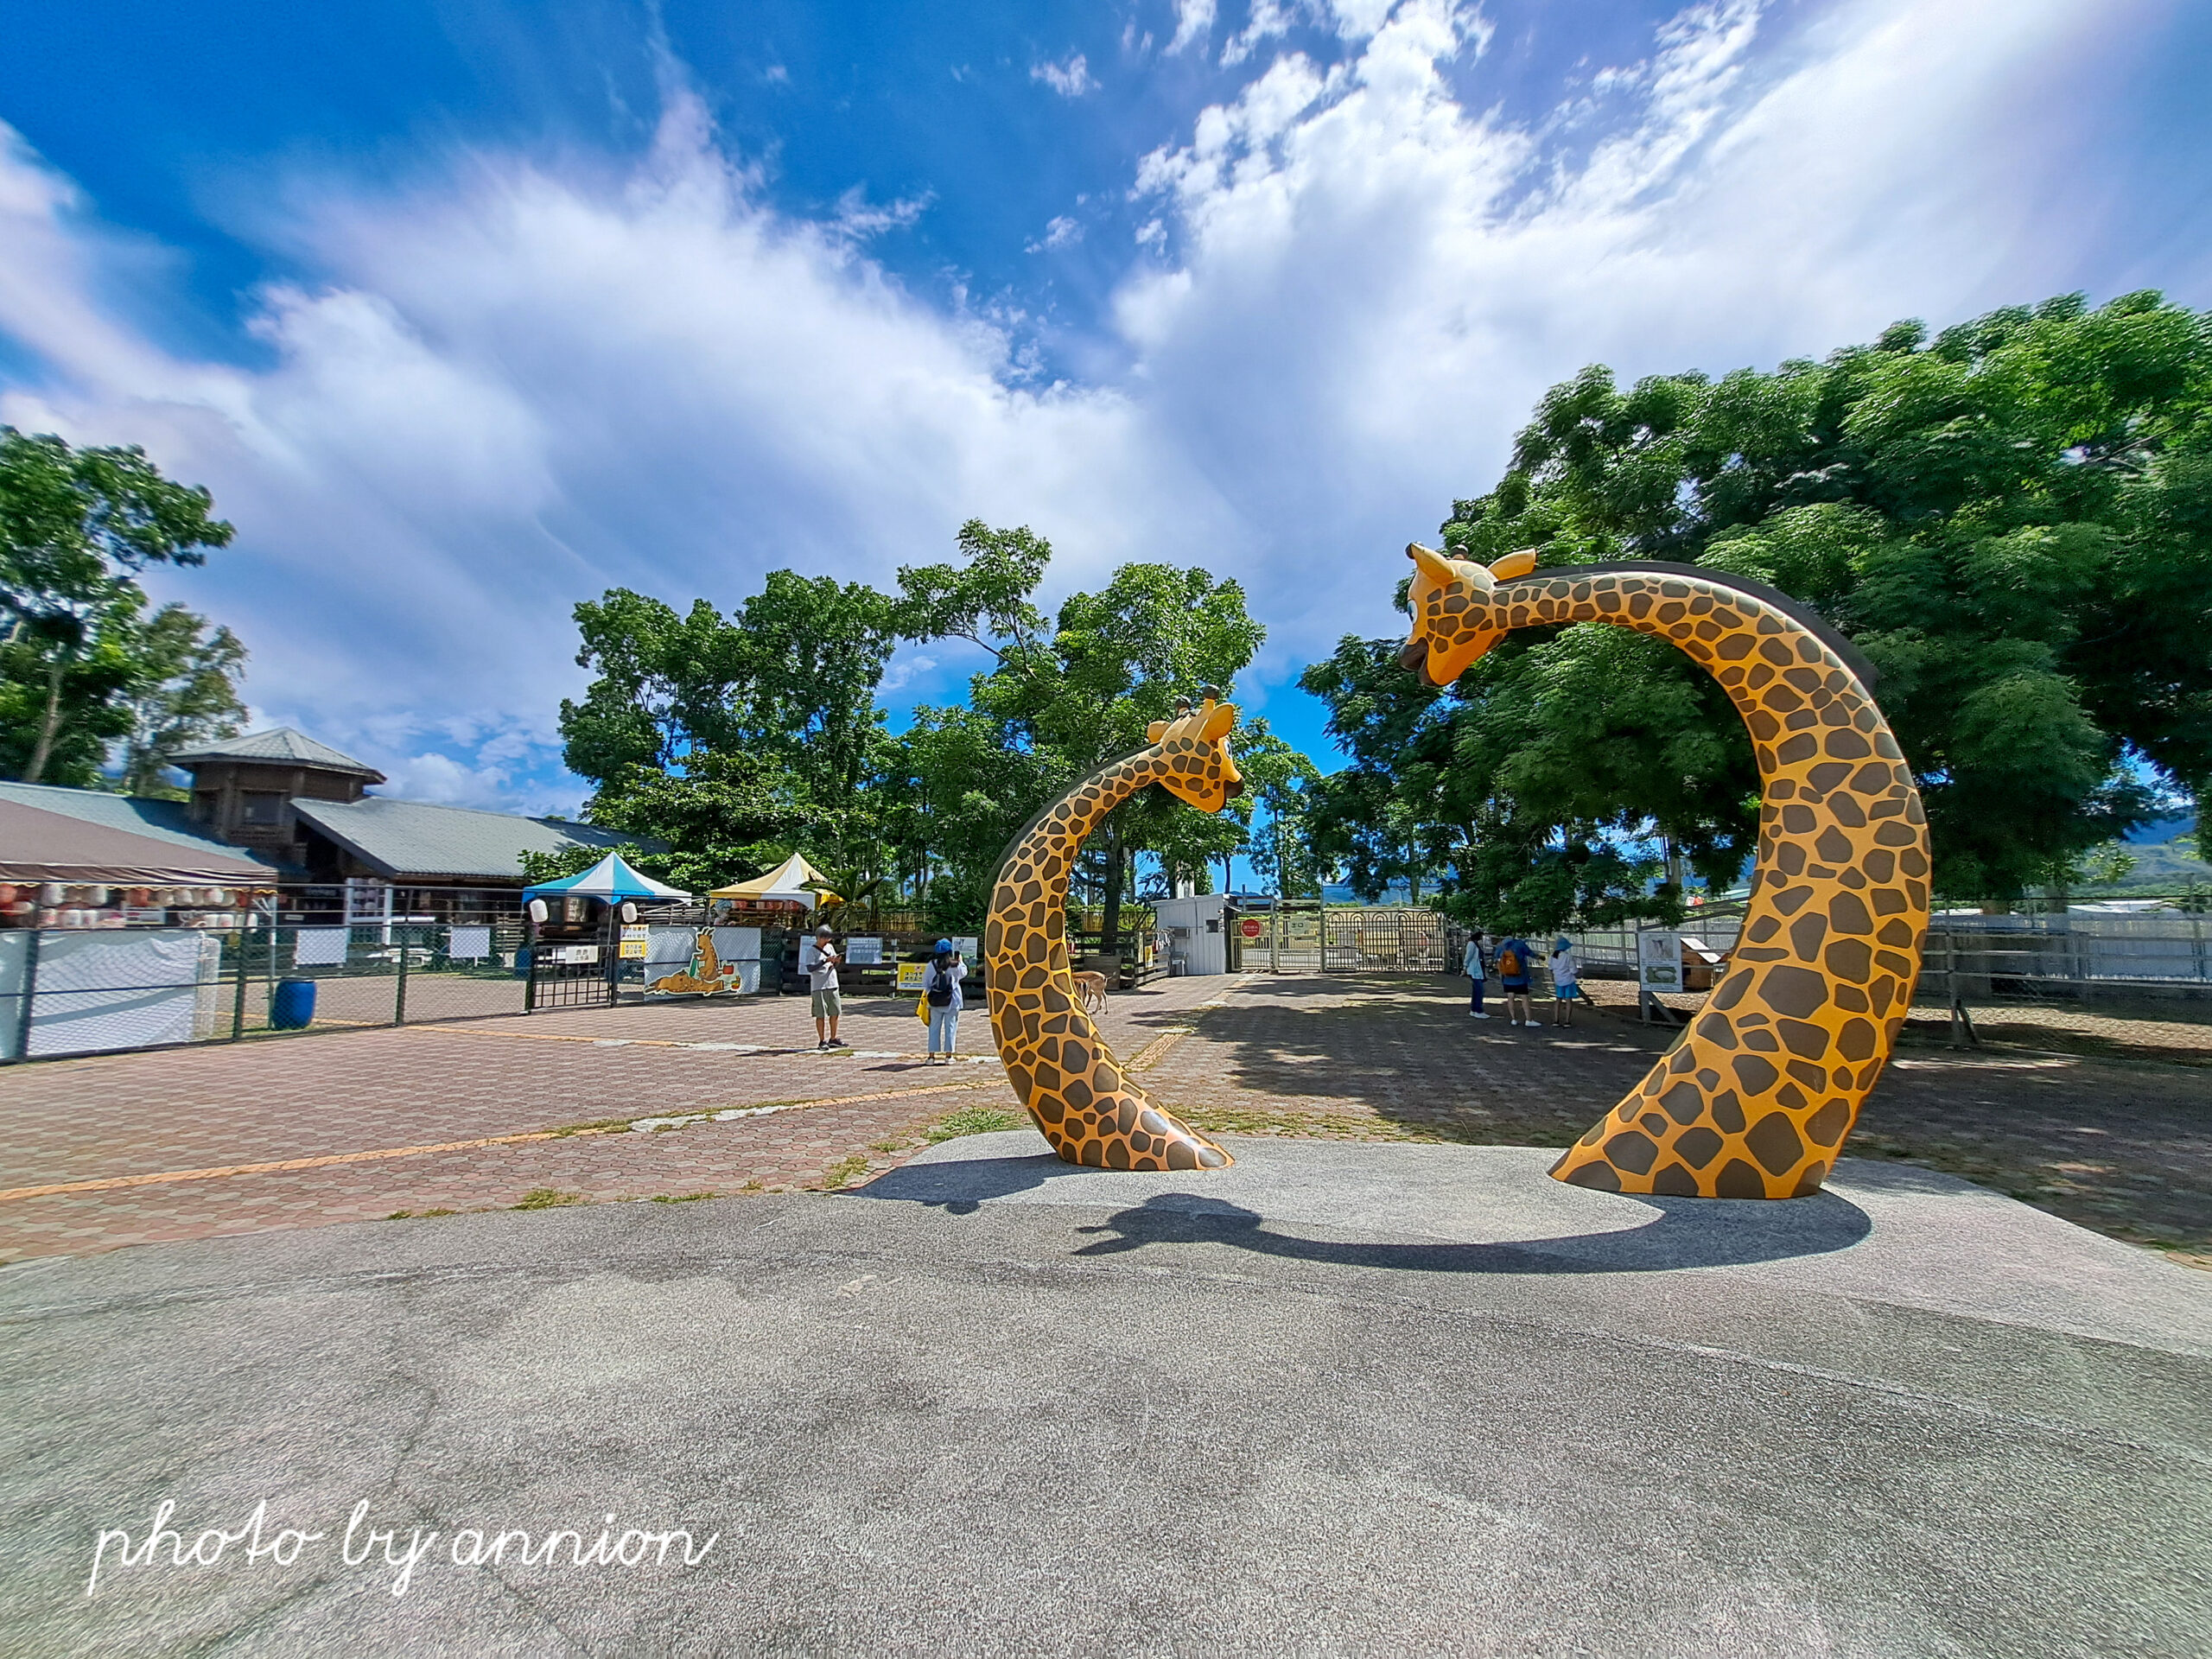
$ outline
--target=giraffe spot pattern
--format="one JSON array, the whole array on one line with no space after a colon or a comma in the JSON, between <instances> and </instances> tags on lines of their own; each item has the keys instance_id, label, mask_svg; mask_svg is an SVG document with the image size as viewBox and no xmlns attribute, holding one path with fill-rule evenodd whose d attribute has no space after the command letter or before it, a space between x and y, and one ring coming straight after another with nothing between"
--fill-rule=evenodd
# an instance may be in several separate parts
<instances>
[{"instance_id":1,"label":"giraffe spot pattern","mask_svg":"<svg viewBox=\"0 0 2212 1659\"><path fill-rule=\"evenodd\" d=\"M1203 810L1219 810L1233 772L1224 731L1210 739L1202 733L1216 706L1209 703L1170 722L1152 747L1107 767L1073 787L1017 845L993 884L993 902L984 936L991 1027L1009 1081L1054 1152L1065 1161L1091 1167L1149 1171L1217 1169L1232 1163L1229 1154L1155 1103L1124 1074L1077 997L1064 931L1069 873L1083 842L1112 808L1151 784L1163 784Z\"/></svg>"},{"instance_id":2,"label":"giraffe spot pattern","mask_svg":"<svg viewBox=\"0 0 2212 1659\"><path fill-rule=\"evenodd\" d=\"M1928 913L1926 830L1915 781L1878 707L1847 663L1795 618L1716 577L1623 571L1580 577L1550 573L1503 582L1450 611L1423 606L1432 653L1465 652L1515 628L1598 620L1667 639L1717 677L1744 720L1760 766L1764 800L1752 897L1740 942L1705 1012L1639 1088L1562 1157L1553 1171L1561 1179L1607 1191L1779 1199L1817 1191L1894 1043L1916 973Z\"/></svg>"}]
</instances>

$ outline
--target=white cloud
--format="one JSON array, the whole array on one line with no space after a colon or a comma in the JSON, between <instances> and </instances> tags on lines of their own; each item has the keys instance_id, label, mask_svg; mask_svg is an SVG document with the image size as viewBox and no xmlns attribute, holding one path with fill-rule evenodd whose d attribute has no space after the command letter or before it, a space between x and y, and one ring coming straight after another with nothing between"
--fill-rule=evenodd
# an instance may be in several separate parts
<instances>
[{"instance_id":1,"label":"white cloud","mask_svg":"<svg viewBox=\"0 0 2212 1659\"><path fill-rule=\"evenodd\" d=\"M1558 159L1539 130L1509 124L1454 97L1454 76L1486 38L1479 18L1442 0L1406 0L1357 54L1328 73L1288 53L1139 164L1138 191L1174 225L1175 264L1135 268L1117 295L1118 322L1143 368L1146 405L1249 521L1268 524L1283 600L1269 652L1310 658L1355 616L1383 628L1392 549L1433 529L1451 499L1488 485L1541 390L1595 360L1632 375L1696 366L1719 371L1863 340L1903 314L1947 319L2079 282L2072 211L2051 183L2078 168L2063 81L2118 24L2056 0L1993 7L1877 0L1834 7L1798 34L1762 41L1755 6L1695 6L1662 30L1651 60L1618 79L1631 118L1578 165Z\"/></svg>"},{"instance_id":2,"label":"white cloud","mask_svg":"<svg viewBox=\"0 0 2212 1659\"><path fill-rule=\"evenodd\" d=\"M1084 228L1078 221L1067 215L1058 215L1048 221L1044 237L1028 243L1026 251L1033 253L1056 250L1079 243L1084 238Z\"/></svg>"},{"instance_id":3,"label":"white cloud","mask_svg":"<svg viewBox=\"0 0 2212 1659\"><path fill-rule=\"evenodd\" d=\"M1168 55L1179 54L1195 44L1203 54L1215 21L1217 11L1216 0L1175 0L1176 28L1166 50Z\"/></svg>"},{"instance_id":4,"label":"white cloud","mask_svg":"<svg viewBox=\"0 0 2212 1659\"><path fill-rule=\"evenodd\" d=\"M1647 59L1608 71L1605 130L1577 154L1548 121L1508 123L1471 73L1489 25L1444 0L1330 14L1353 48L1333 69L1282 50L1130 170L1143 217L1109 318L1128 366L1096 385L1046 384L1020 312L925 304L868 257L865 238L922 210L852 195L822 224L774 213L753 175L720 154L698 101L673 90L654 154L626 175L480 152L456 156L409 192L291 191L282 243L299 280L254 297L263 362L205 362L161 347L133 321L164 289L161 252L100 228L73 188L0 129L0 329L46 365L41 379L0 394L0 420L87 442L142 442L171 474L210 485L239 543L162 585L247 639L256 703L432 793L543 808L558 698L579 689L569 607L613 584L733 605L778 564L886 582L898 563L943 559L963 519L1032 524L1061 550L1063 588L1131 556L1189 561L1242 579L1272 631L1266 671L1278 677L1350 628L1389 630L1398 548L1492 479L1538 394L1592 360L1634 374L1815 354L1909 314L1939 321L2100 280L2094 213L2063 181L2088 177L2082 113L2119 54L2154 35L2148 6L2092 15L2063 0L1929 7L1906 0L1852 0L1783 28L1747 3L1694 6L1662 30Z\"/></svg>"},{"instance_id":5,"label":"white cloud","mask_svg":"<svg viewBox=\"0 0 2212 1659\"><path fill-rule=\"evenodd\" d=\"M1099 83L1090 74L1084 55L1078 54L1071 56L1062 65L1047 62L1033 65L1030 73L1031 79L1045 83L1063 98L1076 98L1099 89Z\"/></svg>"}]
</instances>

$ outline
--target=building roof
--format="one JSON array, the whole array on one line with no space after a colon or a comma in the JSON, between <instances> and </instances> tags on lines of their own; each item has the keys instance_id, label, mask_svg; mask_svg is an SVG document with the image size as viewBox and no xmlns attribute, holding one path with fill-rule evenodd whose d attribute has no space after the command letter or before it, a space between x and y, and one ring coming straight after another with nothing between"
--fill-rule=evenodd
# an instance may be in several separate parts
<instances>
[{"instance_id":1,"label":"building roof","mask_svg":"<svg viewBox=\"0 0 2212 1659\"><path fill-rule=\"evenodd\" d=\"M223 741L194 749L179 752L169 757L172 763L188 767L196 763L226 760L297 766L353 774L377 784L386 781L384 773L287 726Z\"/></svg>"},{"instance_id":2,"label":"building roof","mask_svg":"<svg viewBox=\"0 0 2212 1659\"><path fill-rule=\"evenodd\" d=\"M205 840L142 833L0 798L0 879L22 883L275 886L280 872L272 866Z\"/></svg>"},{"instance_id":3,"label":"building roof","mask_svg":"<svg viewBox=\"0 0 2212 1659\"><path fill-rule=\"evenodd\" d=\"M72 787L0 781L0 800L166 842L178 848L250 860L257 856L231 847L191 820L187 803L130 797Z\"/></svg>"},{"instance_id":4,"label":"building roof","mask_svg":"<svg viewBox=\"0 0 2212 1659\"><path fill-rule=\"evenodd\" d=\"M291 806L298 818L389 879L429 878L448 880L462 878L520 885L523 852L556 853L578 845L612 849L623 847L658 847L645 838L553 818L531 818L477 810L369 797L349 804L296 798Z\"/></svg>"}]
</instances>

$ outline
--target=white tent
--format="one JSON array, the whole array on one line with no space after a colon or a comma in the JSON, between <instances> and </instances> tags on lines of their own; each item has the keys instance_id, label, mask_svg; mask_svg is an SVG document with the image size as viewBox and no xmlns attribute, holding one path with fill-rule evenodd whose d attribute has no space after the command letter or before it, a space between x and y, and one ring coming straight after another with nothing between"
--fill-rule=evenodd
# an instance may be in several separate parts
<instances>
[{"instance_id":1,"label":"white tent","mask_svg":"<svg viewBox=\"0 0 2212 1659\"><path fill-rule=\"evenodd\" d=\"M734 899L753 904L794 902L812 908L817 901L817 890L827 892L830 883L800 853L795 853L779 867L759 877L714 889L709 896L716 899Z\"/></svg>"}]
</instances>

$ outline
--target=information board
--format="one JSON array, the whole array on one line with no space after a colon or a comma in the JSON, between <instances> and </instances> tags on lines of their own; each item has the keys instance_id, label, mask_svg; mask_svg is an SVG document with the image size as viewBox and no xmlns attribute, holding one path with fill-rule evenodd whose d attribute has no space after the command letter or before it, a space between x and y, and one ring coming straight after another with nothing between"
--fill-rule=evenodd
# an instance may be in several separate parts
<instances>
[{"instance_id":1,"label":"information board","mask_svg":"<svg viewBox=\"0 0 2212 1659\"><path fill-rule=\"evenodd\" d=\"M1682 982L1681 936L1673 931L1648 931L1638 933L1638 982L1649 990L1679 990Z\"/></svg>"}]
</instances>

